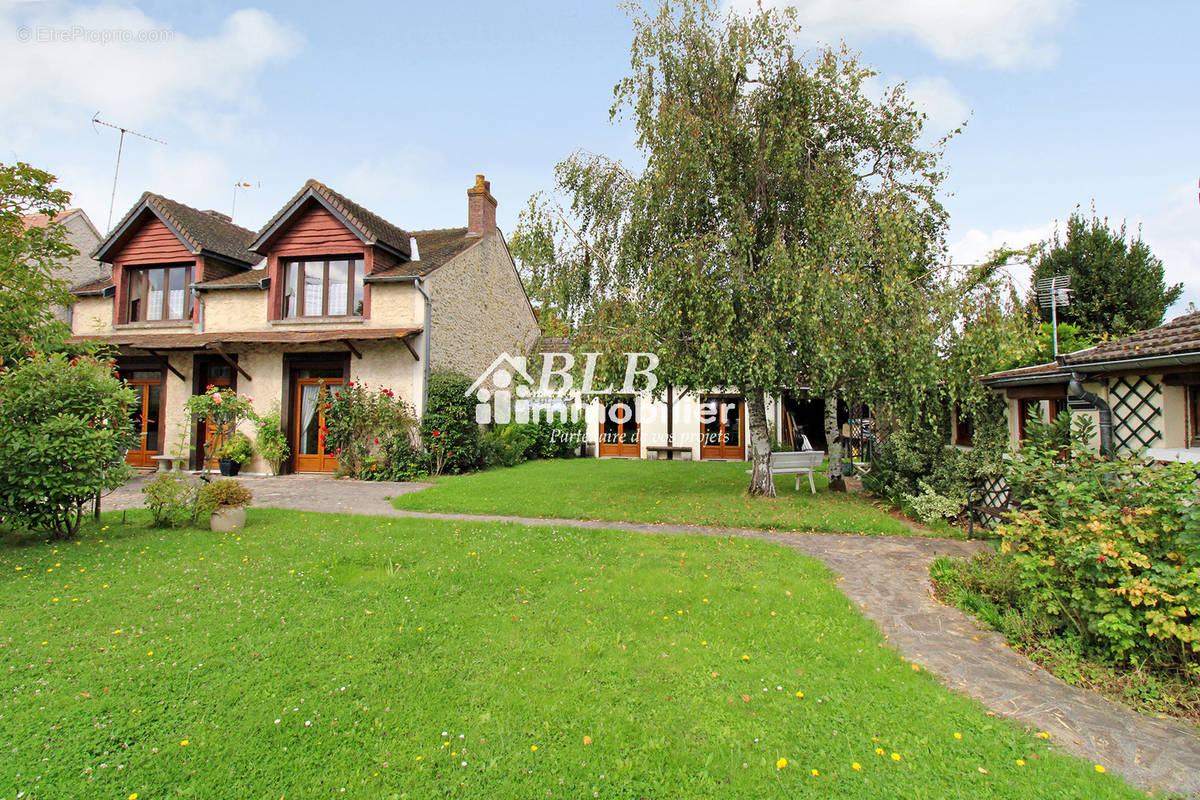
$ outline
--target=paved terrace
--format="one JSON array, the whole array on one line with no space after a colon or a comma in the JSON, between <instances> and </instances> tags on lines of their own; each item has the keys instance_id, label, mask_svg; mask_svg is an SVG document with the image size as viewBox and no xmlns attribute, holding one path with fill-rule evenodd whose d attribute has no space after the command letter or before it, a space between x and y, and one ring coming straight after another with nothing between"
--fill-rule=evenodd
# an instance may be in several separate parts
<instances>
[{"instance_id":1,"label":"paved terrace","mask_svg":"<svg viewBox=\"0 0 1200 800\"><path fill-rule=\"evenodd\" d=\"M939 556L969 556L987 547L986 543L936 538L805 533L779 533L759 530L404 511L392 507L388 498L425 488L429 484L343 481L321 476L282 476L269 478L241 477L254 494L253 506L334 513L598 529L616 529L643 533L736 536L773 542L820 559L838 575L838 586L881 631L902 656L935 674L947 687L976 699L993 712L1049 734L1057 746L1125 777L1129 782L1149 791L1200 798L1200 731L1176 720L1139 714L1085 690L1068 685L1008 647L1002 634L982 629L972 617L935 600L927 573L930 563ZM107 510L141 507L143 477L117 490L104 501Z\"/></svg>"}]
</instances>

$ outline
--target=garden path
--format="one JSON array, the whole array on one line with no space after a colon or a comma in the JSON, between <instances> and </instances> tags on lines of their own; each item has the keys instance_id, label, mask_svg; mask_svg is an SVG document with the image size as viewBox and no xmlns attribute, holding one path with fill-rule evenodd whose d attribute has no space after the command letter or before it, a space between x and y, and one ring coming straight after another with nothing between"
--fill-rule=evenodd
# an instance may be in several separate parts
<instances>
[{"instance_id":1,"label":"garden path","mask_svg":"<svg viewBox=\"0 0 1200 800\"><path fill-rule=\"evenodd\" d=\"M266 478L242 477L255 496L254 506L319 512L595 529L615 529L644 533L736 536L773 542L820 559L836 574L837 585L879 629L904 658L937 676L947 687L976 699L993 712L1050 735L1050 740L1065 750L1101 765L1145 790L1200 798L1200 736L1193 727L1170 719L1138 714L1085 690L1068 685L1008 647L1002 635L982 629L972 617L934 599L927 571L932 561L941 555L968 556L988 547L984 542L918 537L776 532L746 529L405 511L394 508L388 498L424 488L429 484L341 481L324 476L290 476ZM106 510L141 507L141 478L124 486L105 499Z\"/></svg>"}]
</instances>

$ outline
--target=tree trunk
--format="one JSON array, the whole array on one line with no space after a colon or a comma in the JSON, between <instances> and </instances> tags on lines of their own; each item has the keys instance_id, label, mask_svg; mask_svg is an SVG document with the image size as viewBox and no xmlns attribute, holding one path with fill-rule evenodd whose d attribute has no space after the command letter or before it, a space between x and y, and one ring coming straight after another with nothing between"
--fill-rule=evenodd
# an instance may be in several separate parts
<instances>
[{"instance_id":1,"label":"tree trunk","mask_svg":"<svg viewBox=\"0 0 1200 800\"><path fill-rule=\"evenodd\" d=\"M754 390L746 394L746 410L751 458L751 478L749 494L755 496L775 497L775 489L769 466L771 451L771 445L766 415L764 394L762 390Z\"/></svg>"},{"instance_id":2,"label":"tree trunk","mask_svg":"<svg viewBox=\"0 0 1200 800\"><path fill-rule=\"evenodd\" d=\"M845 483L842 474L842 452L837 414L838 406L838 399L835 391L825 397L824 425L826 437L829 463L828 470L828 487L831 491L840 492L845 492Z\"/></svg>"}]
</instances>

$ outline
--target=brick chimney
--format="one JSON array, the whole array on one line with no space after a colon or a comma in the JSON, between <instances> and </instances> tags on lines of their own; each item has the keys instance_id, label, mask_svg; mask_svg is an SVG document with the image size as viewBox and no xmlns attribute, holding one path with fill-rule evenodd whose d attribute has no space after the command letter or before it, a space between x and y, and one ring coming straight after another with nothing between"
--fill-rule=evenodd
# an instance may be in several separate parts
<instances>
[{"instance_id":1,"label":"brick chimney","mask_svg":"<svg viewBox=\"0 0 1200 800\"><path fill-rule=\"evenodd\" d=\"M485 180L484 174L477 174L475 185L467 191L469 202L468 236L482 236L496 229L496 210L497 202L490 192L490 182Z\"/></svg>"}]
</instances>

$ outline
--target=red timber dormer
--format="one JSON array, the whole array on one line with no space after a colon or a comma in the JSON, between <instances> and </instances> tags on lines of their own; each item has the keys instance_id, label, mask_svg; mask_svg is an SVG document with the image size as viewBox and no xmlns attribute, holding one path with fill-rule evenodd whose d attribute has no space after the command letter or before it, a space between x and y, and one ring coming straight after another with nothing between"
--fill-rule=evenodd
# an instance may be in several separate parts
<instances>
[{"instance_id":1,"label":"red timber dormer","mask_svg":"<svg viewBox=\"0 0 1200 800\"><path fill-rule=\"evenodd\" d=\"M410 234L315 180L311 179L262 229L249 247L266 258L269 283L269 312L271 320L359 317L369 318L371 294L369 276L411 260Z\"/></svg>"},{"instance_id":2,"label":"red timber dormer","mask_svg":"<svg viewBox=\"0 0 1200 800\"><path fill-rule=\"evenodd\" d=\"M254 233L235 225L224 215L183 205L160 195L146 191L92 255L99 261L112 264L114 324L183 324L198 319L198 310L192 302L192 285L200 281L220 278L251 269L261 258L247 248Z\"/></svg>"}]
</instances>

